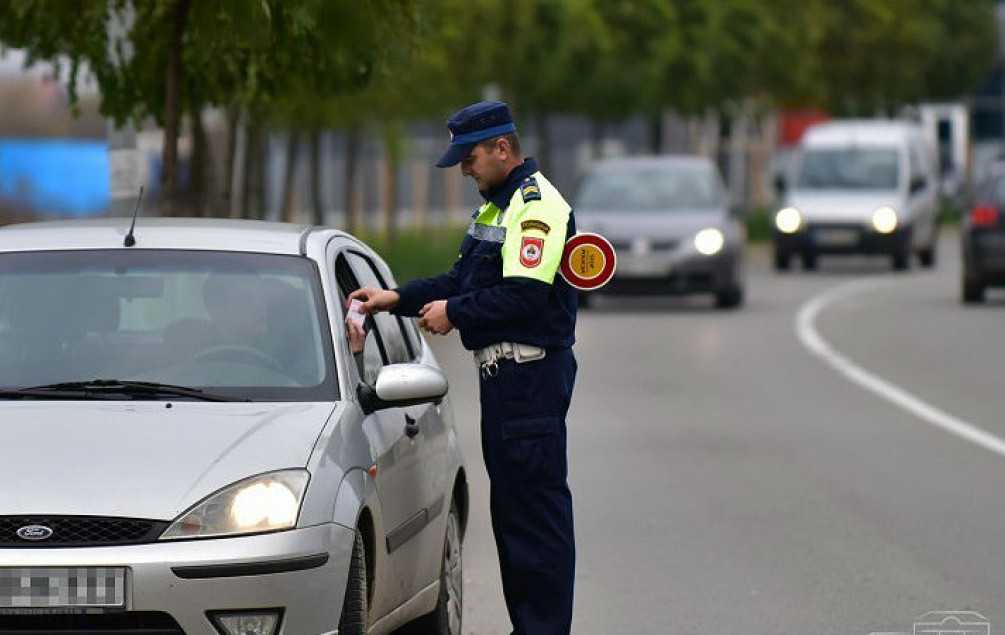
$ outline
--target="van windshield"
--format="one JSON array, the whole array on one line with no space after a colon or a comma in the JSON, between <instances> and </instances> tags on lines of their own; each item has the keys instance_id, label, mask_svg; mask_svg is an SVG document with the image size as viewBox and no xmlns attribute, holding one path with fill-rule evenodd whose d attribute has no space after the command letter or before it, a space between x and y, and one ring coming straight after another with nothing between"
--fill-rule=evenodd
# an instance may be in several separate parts
<instances>
[{"instance_id":1,"label":"van windshield","mask_svg":"<svg viewBox=\"0 0 1005 635\"><path fill-rule=\"evenodd\" d=\"M804 151L797 185L798 189L815 189L894 190L898 188L899 174L899 162L898 153L895 149L853 148L840 149L813 149Z\"/></svg>"}]
</instances>

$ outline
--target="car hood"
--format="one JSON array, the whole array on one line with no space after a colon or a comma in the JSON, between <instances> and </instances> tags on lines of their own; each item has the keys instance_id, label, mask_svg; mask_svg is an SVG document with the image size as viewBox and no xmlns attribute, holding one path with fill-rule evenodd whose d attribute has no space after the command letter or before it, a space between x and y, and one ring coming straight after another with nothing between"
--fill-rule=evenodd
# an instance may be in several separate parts
<instances>
[{"instance_id":1,"label":"car hood","mask_svg":"<svg viewBox=\"0 0 1005 635\"><path fill-rule=\"evenodd\" d=\"M0 447L0 515L92 515L171 520L212 492L246 477L271 470L306 466L315 443L337 405L330 403L220 403L147 401L141 402L0 402L0 430L4 441Z\"/></svg>"},{"instance_id":2,"label":"car hood","mask_svg":"<svg viewBox=\"0 0 1005 635\"><path fill-rule=\"evenodd\" d=\"M813 221L843 221L850 220L868 222L878 207L891 206L899 213L903 212L897 192L878 191L867 192L825 191L813 192L793 191L787 199L787 205L794 207L807 219Z\"/></svg>"},{"instance_id":3,"label":"car hood","mask_svg":"<svg viewBox=\"0 0 1005 635\"><path fill-rule=\"evenodd\" d=\"M614 242L627 241L639 237L646 237L656 239L681 239L693 235L704 228L713 227L725 229L727 215L725 210L712 209L698 210L668 210L637 211L577 209L575 213L578 231L599 233Z\"/></svg>"}]
</instances>

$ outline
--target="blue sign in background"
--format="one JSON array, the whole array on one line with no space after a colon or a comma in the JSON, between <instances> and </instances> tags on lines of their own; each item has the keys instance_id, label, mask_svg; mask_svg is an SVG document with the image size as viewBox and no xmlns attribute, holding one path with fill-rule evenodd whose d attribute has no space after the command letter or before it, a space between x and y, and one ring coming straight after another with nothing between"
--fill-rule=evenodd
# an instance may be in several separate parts
<instances>
[{"instance_id":1,"label":"blue sign in background","mask_svg":"<svg viewBox=\"0 0 1005 635\"><path fill-rule=\"evenodd\" d=\"M0 198L15 202L41 216L93 216L107 213L110 205L110 175L107 143L103 141L38 139L0 139Z\"/></svg>"}]
</instances>

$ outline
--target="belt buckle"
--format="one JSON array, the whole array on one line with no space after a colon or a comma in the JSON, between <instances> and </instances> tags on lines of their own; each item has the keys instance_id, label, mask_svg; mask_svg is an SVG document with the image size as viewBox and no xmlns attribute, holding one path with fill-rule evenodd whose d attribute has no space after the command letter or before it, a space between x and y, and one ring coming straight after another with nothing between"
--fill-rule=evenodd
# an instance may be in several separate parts
<instances>
[{"instance_id":1,"label":"belt buckle","mask_svg":"<svg viewBox=\"0 0 1005 635\"><path fill-rule=\"evenodd\" d=\"M498 363L498 358L494 358L482 364L481 363L480 372L482 379L494 378L498 373L499 364Z\"/></svg>"}]
</instances>

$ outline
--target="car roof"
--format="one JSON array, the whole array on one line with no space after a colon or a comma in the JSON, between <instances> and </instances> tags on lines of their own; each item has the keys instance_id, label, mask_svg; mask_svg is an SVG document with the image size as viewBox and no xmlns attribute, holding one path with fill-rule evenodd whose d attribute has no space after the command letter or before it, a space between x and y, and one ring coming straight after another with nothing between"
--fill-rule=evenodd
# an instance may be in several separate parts
<instances>
[{"instance_id":1,"label":"car roof","mask_svg":"<svg viewBox=\"0 0 1005 635\"><path fill-rule=\"evenodd\" d=\"M920 128L912 122L893 120L838 120L815 124L806 130L803 141L803 146L818 147L859 145L866 146L896 145L915 135L920 134Z\"/></svg>"},{"instance_id":2,"label":"car roof","mask_svg":"<svg viewBox=\"0 0 1005 635\"><path fill-rule=\"evenodd\" d=\"M298 255L302 254L304 241L312 231L311 226L285 223L228 219L196 218L141 218L137 219L134 235L136 242L135 248L209 250L253 252ZM29 251L124 248L124 240L132 219L124 217L36 222L10 225L0 228L0 251ZM330 229L332 233L343 234Z\"/></svg>"},{"instance_id":3,"label":"car roof","mask_svg":"<svg viewBox=\"0 0 1005 635\"><path fill-rule=\"evenodd\" d=\"M653 155L649 156L640 156L609 158L597 161L593 166L594 170L603 170L625 168L671 168L686 169L703 168L708 169L713 167L712 161L706 157L695 155Z\"/></svg>"}]
</instances>

